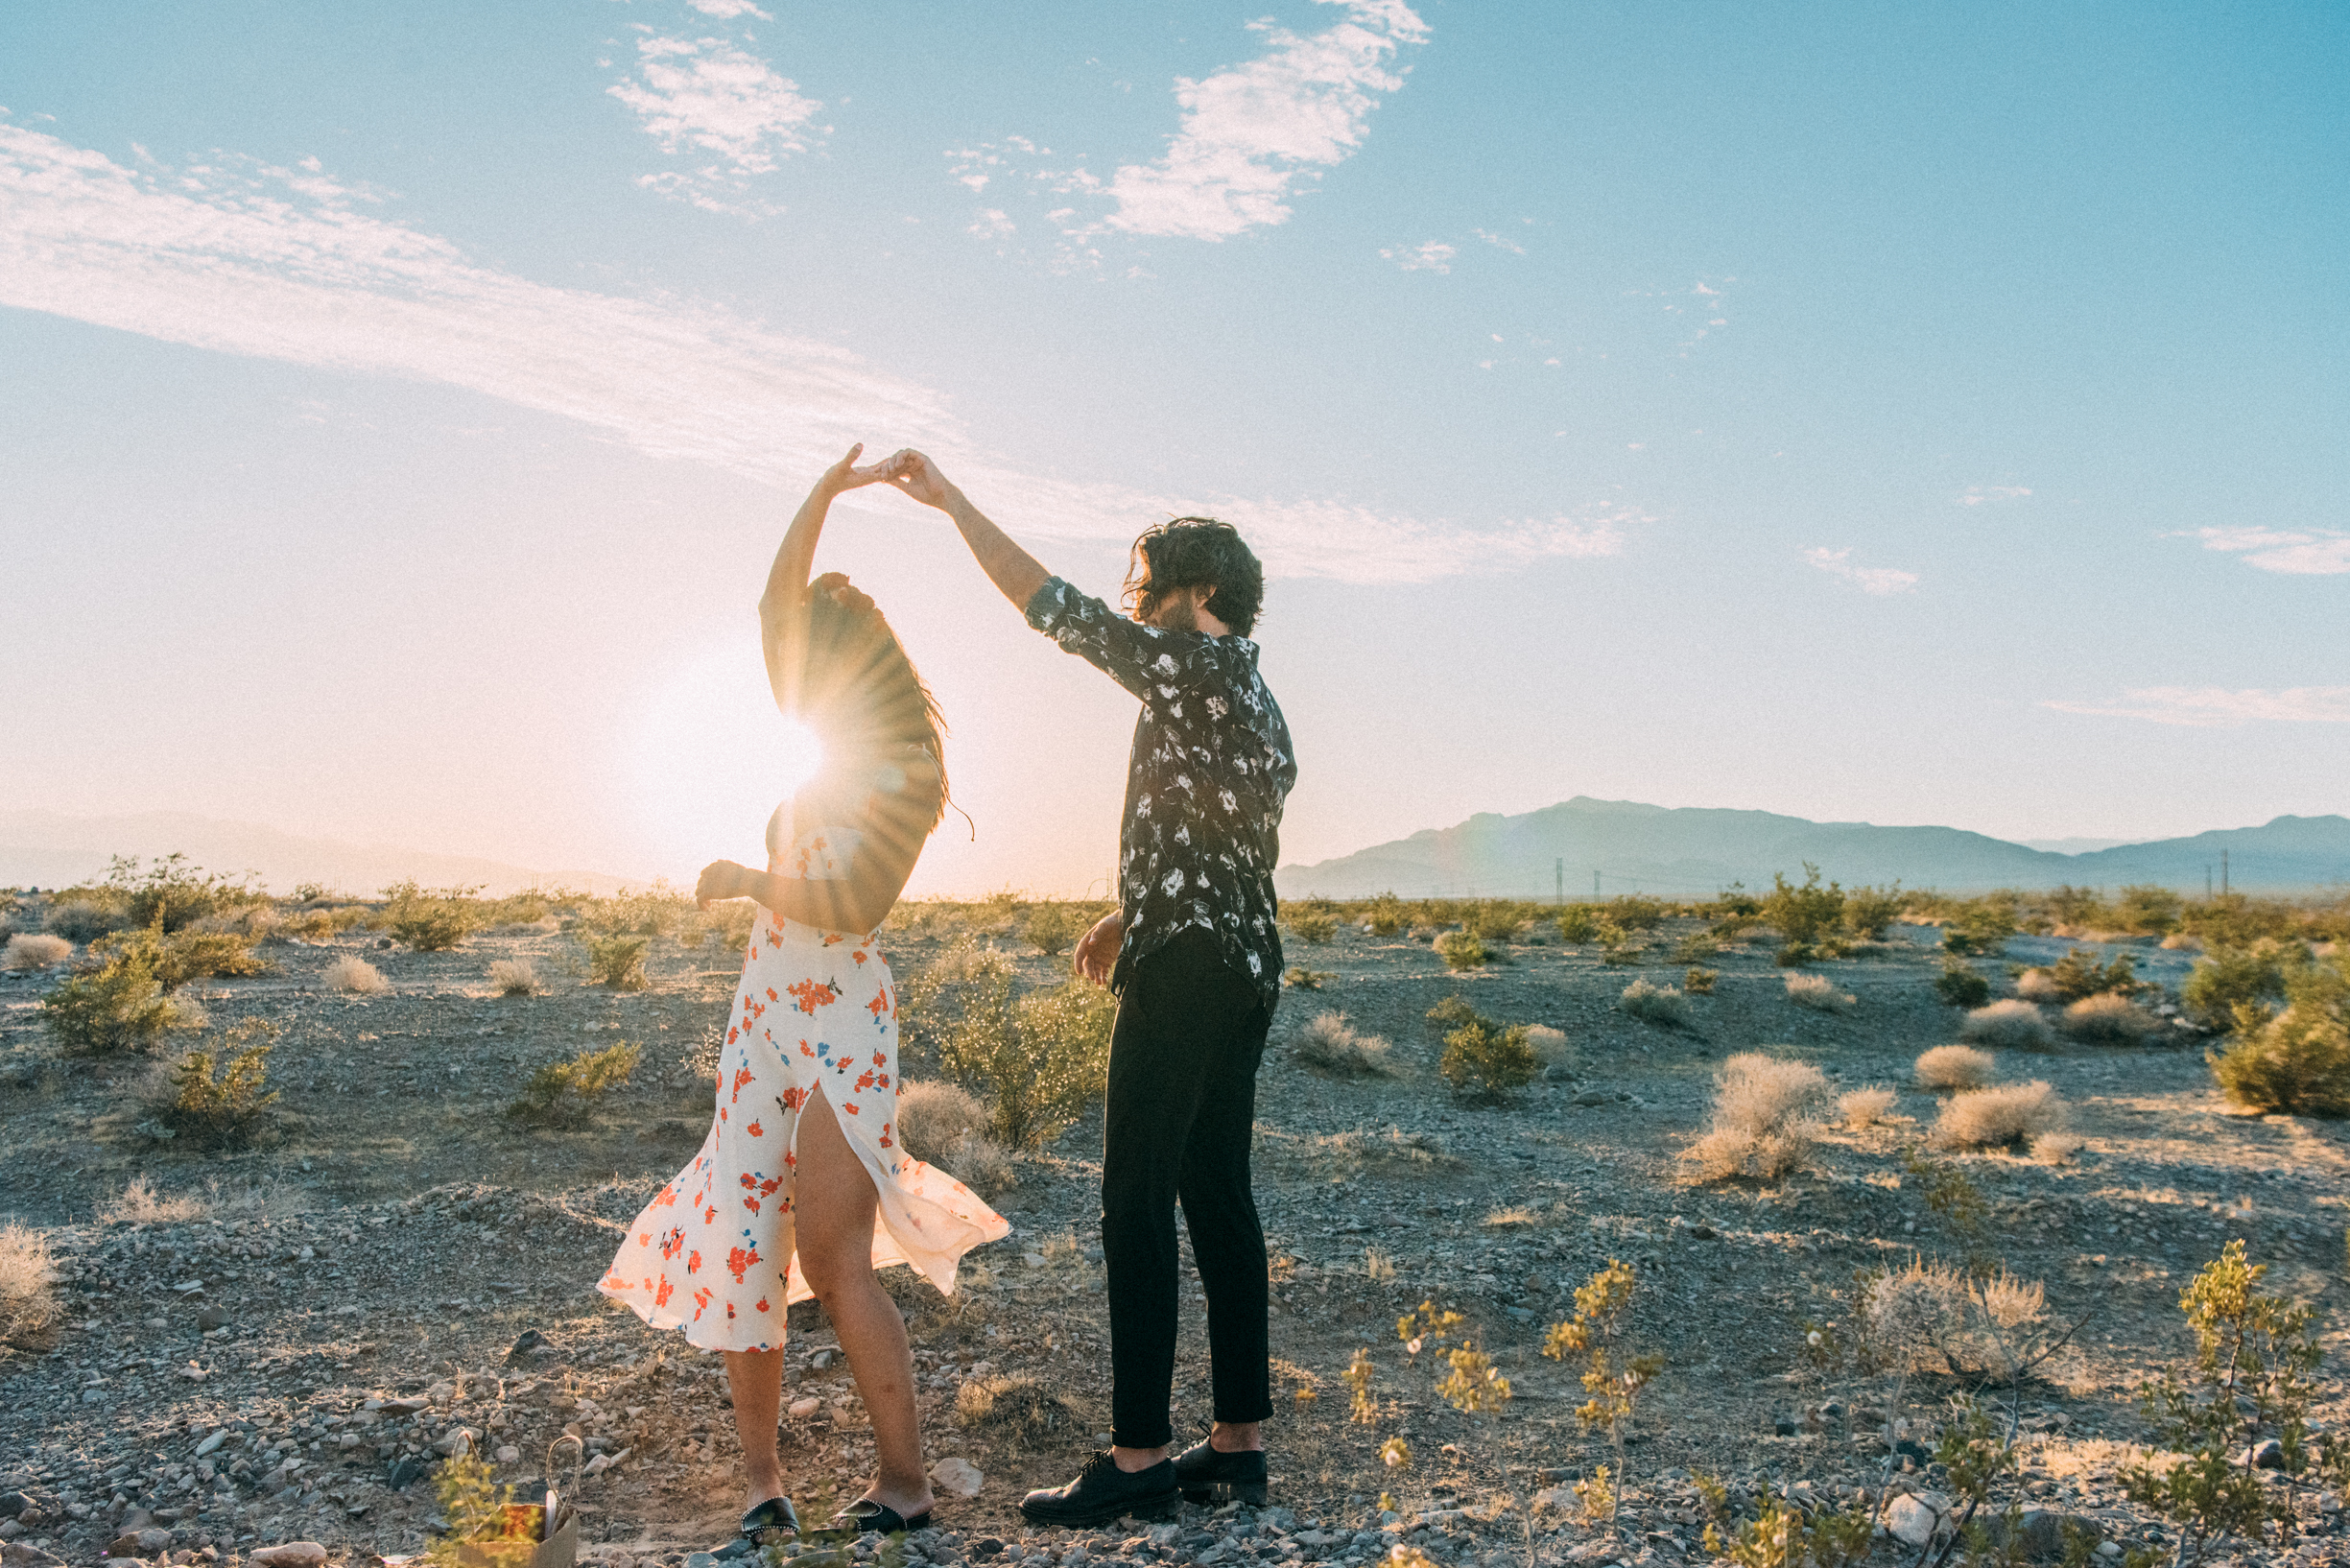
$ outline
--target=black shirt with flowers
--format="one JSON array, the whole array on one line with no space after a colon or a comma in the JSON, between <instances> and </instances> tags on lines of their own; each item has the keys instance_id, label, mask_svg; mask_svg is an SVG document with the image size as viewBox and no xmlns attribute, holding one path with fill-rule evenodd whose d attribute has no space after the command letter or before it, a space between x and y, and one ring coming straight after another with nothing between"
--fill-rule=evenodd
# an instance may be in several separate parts
<instances>
[{"instance_id":1,"label":"black shirt with flowers","mask_svg":"<svg viewBox=\"0 0 2350 1568\"><path fill-rule=\"evenodd\" d=\"M1120 890L1126 928L1111 985L1122 989L1134 965L1180 932L1197 927L1213 933L1227 962L1250 979L1271 1011L1280 994L1283 962L1273 884L1281 812L1296 775L1291 739L1283 715L1258 673L1258 645L1245 637L1156 629L1128 619L1056 576L1026 606L1027 621L1067 652L1094 663L1140 700L1121 836Z\"/></svg>"}]
</instances>

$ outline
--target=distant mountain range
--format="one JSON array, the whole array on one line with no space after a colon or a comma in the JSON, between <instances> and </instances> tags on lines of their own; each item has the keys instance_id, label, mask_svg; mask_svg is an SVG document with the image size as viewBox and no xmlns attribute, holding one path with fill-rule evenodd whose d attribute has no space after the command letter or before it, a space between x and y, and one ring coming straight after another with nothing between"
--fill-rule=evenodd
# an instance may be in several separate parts
<instances>
[{"instance_id":1,"label":"distant mountain range","mask_svg":"<svg viewBox=\"0 0 2350 1568\"><path fill-rule=\"evenodd\" d=\"M604 895L645 881L584 871L542 871L486 859L296 835L264 826L174 812L83 819L41 810L0 811L0 887L64 887L101 876L115 854L150 859L179 851L207 871L232 874L255 871L269 890L282 895L304 882L359 896L371 896L387 885L411 878L428 887L483 885L492 896L541 887L562 886Z\"/></svg>"},{"instance_id":2,"label":"distant mountain range","mask_svg":"<svg viewBox=\"0 0 2350 1568\"><path fill-rule=\"evenodd\" d=\"M1281 896L1462 895L1553 897L1562 884L1569 898L1634 891L1706 897L1734 882L1768 889L1775 871L1798 880L1805 861L1846 886L1889 883L1958 892L2004 887L2044 889L2065 884L2109 888L2150 882L2196 894L2219 881L2225 852L2228 886L2243 891L2294 891L2350 885L2350 818L2281 816L2264 826L2207 832L2193 837L2121 844L2071 855L1951 828L1816 821L1759 811L1666 807L1580 797L1517 817L1485 814L1333 860L1279 867L1275 884Z\"/></svg>"}]
</instances>

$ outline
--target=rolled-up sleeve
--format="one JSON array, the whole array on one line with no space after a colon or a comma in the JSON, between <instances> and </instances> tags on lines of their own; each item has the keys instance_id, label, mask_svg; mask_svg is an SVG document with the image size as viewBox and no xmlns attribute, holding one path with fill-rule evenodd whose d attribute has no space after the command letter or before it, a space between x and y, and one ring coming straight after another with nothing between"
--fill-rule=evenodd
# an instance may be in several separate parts
<instances>
[{"instance_id":1,"label":"rolled-up sleeve","mask_svg":"<svg viewBox=\"0 0 2350 1568\"><path fill-rule=\"evenodd\" d=\"M1048 580L1034 594L1024 610L1028 623L1053 639L1063 651L1088 660L1147 703L1184 683L1186 661L1183 636L1145 626L1115 612L1102 600L1083 594L1056 576Z\"/></svg>"}]
</instances>

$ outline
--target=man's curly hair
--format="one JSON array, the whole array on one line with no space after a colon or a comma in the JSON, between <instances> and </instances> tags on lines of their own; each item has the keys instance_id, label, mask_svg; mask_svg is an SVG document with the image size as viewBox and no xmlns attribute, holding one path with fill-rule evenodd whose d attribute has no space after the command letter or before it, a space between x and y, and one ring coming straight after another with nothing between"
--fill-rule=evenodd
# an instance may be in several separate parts
<instances>
[{"instance_id":1,"label":"man's curly hair","mask_svg":"<svg viewBox=\"0 0 2350 1568\"><path fill-rule=\"evenodd\" d=\"M1153 526L1133 542L1124 602L1137 617L1148 620L1167 594L1188 587L1209 586L1215 589L1203 608L1238 635L1249 635L1262 607L1263 577L1262 565L1232 526L1209 517L1185 516Z\"/></svg>"}]
</instances>

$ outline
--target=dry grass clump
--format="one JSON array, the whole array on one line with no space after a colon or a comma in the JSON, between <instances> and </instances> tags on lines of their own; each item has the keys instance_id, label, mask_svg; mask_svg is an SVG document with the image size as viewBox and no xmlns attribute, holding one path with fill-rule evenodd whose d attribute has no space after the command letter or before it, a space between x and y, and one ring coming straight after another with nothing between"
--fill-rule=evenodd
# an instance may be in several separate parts
<instances>
[{"instance_id":1,"label":"dry grass clump","mask_svg":"<svg viewBox=\"0 0 2350 1568\"><path fill-rule=\"evenodd\" d=\"M47 934L17 934L9 937L5 948L0 950L0 971L24 972L49 967L71 959L74 944L62 937Z\"/></svg>"},{"instance_id":2,"label":"dry grass clump","mask_svg":"<svg viewBox=\"0 0 2350 1568\"><path fill-rule=\"evenodd\" d=\"M124 928L127 923L126 917L111 908L96 902L81 900L68 900L52 904L45 914L43 930L76 942L84 943Z\"/></svg>"},{"instance_id":3,"label":"dry grass clump","mask_svg":"<svg viewBox=\"0 0 2350 1568\"><path fill-rule=\"evenodd\" d=\"M1848 1010L1856 1004L1858 998L1850 993L1840 992L1825 975L1791 972L1785 977L1786 992L1789 999L1798 1005L1824 1011L1839 1012Z\"/></svg>"},{"instance_id":4,"label":"dry grass clump","mask_svg":"<svg viewBox=\"0 0 2350 1568\"><path fill-rule=\"evenodd\" d=\"M1898 1102L1897 1091L1886 1086L1870 1086L1849 1091L1839 1097L1836 1104L1839 1116L1848 1129L1858 1131L1887 1121Z\"/></svg>"},{"instance_id":5,"label":"dry grass clump","mask_svg":"<svg viewBox=\"0 0 2350 1568\"><path fill-rule=\"evenodd\" d=\"M1691 1015L1691 1006L1684 992L1674 987L1657 986L1644 978L1630 983L1621 994L1618 1005L1621 1010L1641 1021L1667 1028L1687 1028Z\"/></svg>"},{"instance_id":6,"label":"dry grass clump","mask_svg":"<svg viewBox=\"0 0 2350 1568\"><path fill-rule=\"evenodd\" d=\"M1929 1136L1936 1147L1949 1149L2011 1146L2067 1130L2068 1107L2044 1080L1962 1091L1945 1103Z\"/></svg>"},{"instance_id":7,"label":"dry grass clump","mask_svg":"<svg viewBox=\"0 0 2350 1568\"><path fill-rule=\"evenodd\" d=\"M1745 1053L1730 1057L1720 1071L1710 1128L1683 1155L1695 1165L1702 1181L1741 1176L1772 1178L1802 1164L1809 1154L1815 1130L1810 1115L1827 1096L1827 1081L1819 1069L1808 1063Z\"/></svg>"},{"instance_id":8,"label":"dry grass clump","mask_svg":"<svg viewBox=\"0 0 2350 1568\"><path fill-rule=\"evenodd\" d=\"M2163 1021L2121 993L2105 991L2073 1003L2064 1010L2057 1027L2069 1037L2084 1043L2113 1045L2139 1045L2165 1029Z\"/></svg>"},{"instance_id":9,"label":"dry grass clump","mask_svg":"<svg viewBox=\"0 0 2350 1568\"><path fill-rule=\"evenodd\" d=\"M383 994L391 989L390 984L378 969L367 961L354 955L343 955L328 965L321 977L331 989L352 994L368 995Z\"/></svg>"},{"instance_id":10,"label":"dry grass clump","mask_svg":"<svg viewBox=\"0 0 2350 1568\"><path fill-rule=\"evenodd\" d=\"M975 1095L959 1085L941 1081L909 1082L896 1102L895 1124L900 1144L916 1158L935 1163L987 1120L986 1108Z\"/></svg>"},{"instance_id":11,"label":"dry grass clump","mask_svg":"<svg viewBox=\"0 0 2350 1568\"><path fill-rule=\"evenodd\" d=\"M1393 1076L1390 1043L1381 1036L1362 1034L1349 1026L1342 1011L1325 1010L1308 1021L1292 1042L1292 1054L1312 1071L1334 1078L1352 1079Z\"/></svg>"},{"instance_id":12,"label":"dry grass clump","mask_svg":"<svg viewBox=\"0 0 2350 1568\"><path fill-rule=\"evenodd\" d=\"M991 1198L1018 1184L1018 1164L1012 1152L982 1132L976 1130L965 1135L945 1156L941 1166L982 1198Z\"/></svg>"},{"instance_id":13,"label":"dry grass clump","mask_svg":"<svg viewBox=\"0 0 2350 1568\"><path fill-rule=\"evenodd\" d=\"M1995 1076L1996 1060L1989 1053L1962 1045L1947 1045L1931 1049L1917 1057L1913 1069L1918 1086L1933 1090L1965 1090L1982 1087Z\"/></svg>"},{"instance_id":14,"label":"dry grass clump","mask_svg":"<svg viewBox=\"0 0 2350 1568\"><path fill-rule=\"evenodd\" d=\"M1562 1031L1546 1025L1529 1025L1526 1030L1525 1041L1549 1068L1570 1073L1577 1066L1579 1058L1577 1049Z\"/></svg>"},{"instance_id":15,"label":"dry grass clump","mask_svg":"<svg viewBox=\"0 0 2350 1568\"><path fill-rule=\"evenodd\" d=\"M2020 998L2034 1003L2061 1003L2066 1000L2061 987L2045 968L2026 969L2016 980L2016 991Z\"/></svg>"},{"instance_id":16,"label":"dry grass clump","mask_svg":"<svg viewBox=\"0 0 2350 1568\"><path fill-rule=\"evenodd\" d=\"M1862 1285L1856 1319L1876 1360L1905 1368L1921 1355L1948 1355L1948 1349L1965 1326L1969 1292L1964 1274L1949 1265L1914 1256L1906 1267L1872 1276Z\"/></svg>"},{"instance_id":17,"label":"dry grass clump","mask_svg":"<svg viewBox=\"0 0 2350 1568\"><path fill-rule=\"evenodd\" d=\"M967 1429L983 1432L1023 1448L1056 1447L1065 1444L1077 1425L1075 1414L1064 1402L1047 1392L1030 1378L991 1377L965 1381L958 1391L955 1406L957 1421Z\"/></svg>"},{"instance_id":18,"label":"dry grass clump","mask_svg":"<svg viewBox=\"0 0 2350 1568\"><path fill-rule=\"evenodd\" d=\"M96 1218L105 1224L147 1224L186 1222L205 1218L212 1212L209 1201L192 1195L163 1196L144 1175L132 1177L119 1194L99 1208Z\"/></svg>"},{"instance_id":19,"label":"dry grass clump","mask_svg":"<svg viewBox=\"0 0 2350 1568\"><path fill-rule=\"evenodd\" d=\"M494 992L502 996L534 996L540 988L540 981L534 963L526 957L493 962L489 966L487 977Z\"/></svg>"},{"instance_id":20,"label":"dry grass clump","mask_svg":"<svg viewBox=\"0 0 2350 1568\"><path fill-rule=\"evenodd\" d=\"M0 1344L14 1347L32 1342L60 1316L61 1310L53 1288L55 1276L47 1240L42 1233L12 1220L0 1227Z\"/></svg>"},{"instance_id":21,"label":"dry grass clump","mask_svg":"<svg viewBox=\"0 0 2350 1568\"><path fill-rule=\"evenodd\" d=\"M1966 1016L1959 1030L1961 1040L1993 1048L2047 1052L2056 1048L2055 1035L2039 1009L2029 1001L2007 999L1972 1010Z\"/></svg>"}]
</instances>

